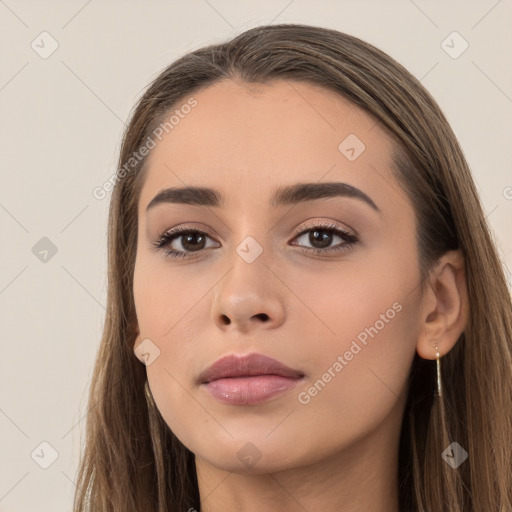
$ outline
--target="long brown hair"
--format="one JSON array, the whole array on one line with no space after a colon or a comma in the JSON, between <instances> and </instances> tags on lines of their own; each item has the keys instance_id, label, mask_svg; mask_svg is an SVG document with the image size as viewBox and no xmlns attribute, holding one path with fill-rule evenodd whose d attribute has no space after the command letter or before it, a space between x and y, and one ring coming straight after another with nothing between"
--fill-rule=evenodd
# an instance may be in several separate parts
<instances>
[{"instance_id":1,"label":"long brown hair","mask_svg":"<svg viewBox=\"0 0 512 512\"><path fill-rule=\"evenodd\" d=\"M199 90L221 80L234 78L249 83L263 83L275 80L306 81L335 91L374 116L395 140L393 172L415 207L421 273L426 282L429 272L445 251L460 248L465 260L470 316L467 327L454 347L442 360L443 396L433 398L435 362L415 356L409 379L409 391L402 427L399 458L400 507L402 512L506 512L512 511L512 308L503 268L496 252L467 162L451 128L435 100L408 71L382 51L357 38L333 30L304 25L286 24L253 28L227 42L195 50L168 66L151 84L136 106L124 135L115 184L111 198L108 229L108 291L106 321L91 383L85 447L80 462L74 511L159 512L201 510L193 455L172 433L155 406L146 379L146 369L133 353L137 325L133 294L133 279L137 240L137 204L143 179L145 158L132 160L168 114ZM440 456L453 440L466 450L469 458L454 470Z\"/></svg>"}]
</instances>

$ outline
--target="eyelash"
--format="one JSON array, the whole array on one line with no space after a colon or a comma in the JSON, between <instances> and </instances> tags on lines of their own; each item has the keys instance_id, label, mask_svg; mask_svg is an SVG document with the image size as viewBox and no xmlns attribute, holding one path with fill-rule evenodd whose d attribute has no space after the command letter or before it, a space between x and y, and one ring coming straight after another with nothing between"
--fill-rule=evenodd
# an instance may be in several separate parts
<instances>
[{"instance_id":1,"label":"eyelash","mask_svg":"<svg viewBox=\"0 0 512 512\"><path fill-rule=\"evenodd\" d=\"M306 248L307 251L316 254L322 254L347 250L359 241L356 235L350 232L345 230L334 224L326 223L320 223L305 228L294 235L294 239L299 237L311 231L317 230L326 232L337 235L344 240L343 244L336 248L321 249L311 248ZM186 234L199 234L209 236L204 232L194 228L180 227L168 231L164 233L153 242L153 246L158 250L163 250L164 247L169 246L174 240ZM174 258L184 258L191 257L203 251L202 249L193 253L189 253L181 251L172 250L164 250L166 256Z\"/></svg>"}]
</instances>

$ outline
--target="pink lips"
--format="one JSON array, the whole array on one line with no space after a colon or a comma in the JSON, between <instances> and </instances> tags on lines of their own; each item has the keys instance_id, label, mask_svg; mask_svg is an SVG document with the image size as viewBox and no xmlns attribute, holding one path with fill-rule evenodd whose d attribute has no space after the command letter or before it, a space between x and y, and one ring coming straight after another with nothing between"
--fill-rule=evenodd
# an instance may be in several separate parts
<instances>
[{"instance_id":1,"label":"pink lips","mask_svg":"<svg viewBox=\"0 0 512 512\"><path fill-rule=\"evenodd\" d=\"M199 375L198 383L206 388L214 397L223 402L235 405L252 405L263 402L279 394L294 388L305 375L301 372L294 370L276 360L260 354L255 353L239 357L232 355L221 358Z\"/></svg>"}]
</instances>

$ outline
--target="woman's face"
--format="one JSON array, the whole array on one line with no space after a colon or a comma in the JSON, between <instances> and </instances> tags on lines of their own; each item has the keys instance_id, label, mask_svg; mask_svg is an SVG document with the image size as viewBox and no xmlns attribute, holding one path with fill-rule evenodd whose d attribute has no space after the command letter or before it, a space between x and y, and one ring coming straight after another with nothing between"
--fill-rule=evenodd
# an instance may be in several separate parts
<instances>
[{"instance_id":1,"label":"woman's face","mask_svg":"<svg viewBox=\"0 0 512 512\"><path fill-rule=\"evenodd\" d=\"M362 442L374 444L375 454L397 449L408 375L420 329L421 294L414 210L391 173L391 140L374 118L334 92L303 82L276 81L270 85L248 85L229 80L218 83L193 95L197 103L193 108L180 108L189 98L175 107L179 113L150 152L147 171L138 206L139 226L134 281L134 294L139 332L135 349L148 354L147 377L157 406L170 429L201 461L221 469L238 472L265 472L308 465L342 452L357 454ZM258 353L276 360L297 372L287 378L271 367L245 367L245 376L218 378L204 384L200 377L211 364L228 355L241 356ZM189 187L213 188L215 195L188 191L148 205L165 189ZM202 232L173 234L164 247L155 246L165 233L176 228ZM170 257L171 249L185 257Z\"/></svg>"}]
</instances>

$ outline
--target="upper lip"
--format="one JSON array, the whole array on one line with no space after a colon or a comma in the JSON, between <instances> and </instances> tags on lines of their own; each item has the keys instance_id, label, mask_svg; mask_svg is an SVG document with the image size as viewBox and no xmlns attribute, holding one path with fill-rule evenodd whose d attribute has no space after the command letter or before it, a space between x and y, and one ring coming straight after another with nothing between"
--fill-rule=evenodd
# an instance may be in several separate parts
<instances>
[{"instance_id":1,"label":"upper lip","mask_svg":"<svg viewBox=\"0 0 512 512\"><path fill-rule=\"evenodd\" d=\"M224 378L248 376L267 375L275 375L298 379L305 375L301 372L293 369L274 359L264 355L256 353L241 356L229 355L221 358L201 373L198 379L200 383L207 383L211 381Z\"/></svg>"}]
</instances>

